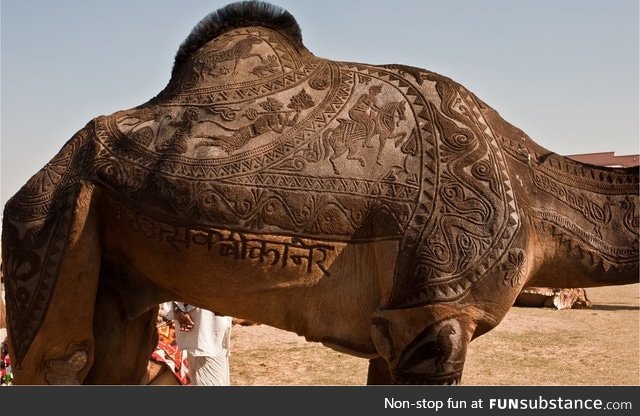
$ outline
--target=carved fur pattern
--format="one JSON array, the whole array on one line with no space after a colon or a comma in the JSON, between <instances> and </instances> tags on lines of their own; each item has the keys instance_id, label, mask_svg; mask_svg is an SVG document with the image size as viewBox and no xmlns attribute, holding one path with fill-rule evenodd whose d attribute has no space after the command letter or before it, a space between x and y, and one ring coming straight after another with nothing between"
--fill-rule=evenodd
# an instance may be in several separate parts
<instances>
[{"instance_id":1,"label":"carved fur pattern","mask_svg":"<svg viewBox=\"0 0 640 416\"><path fill-rule=\"evenodd\" d=\"M21 191L10 201L14 208L6 212L15 220L27 222L45 218L56 208L57 201L56 197L61 190L73 185L81 171L82 167L79 163L82 154L87 154L87 139L93 135L92 123L77 132L62 148L59 153L25 184Z\"/></svg>"},{"instance_id":2,"label":"carved fur pattern","mask_svg":"<svg viewBox=\"0 0 640 416\"><path fill-rule=\"evenodd\" d=\"M8 314L10 318L8 324L10 333L15 335L12 340L18 362L27 350L44 319L55 285L61 260L64 253L72 221L79 180L83 169L82 163L87 160L88 149L91 145L88 139L93 135L93 128L89 125L77 133L43 169L31 178L19 193L6 204L3 219L3 273L6 278L5 282Z\"/></svg>"},{"instance_id":3,"label":"carved fur pattern","mask_svg":"<svg viewBox=\"0 0 640 416\"><path fill-rule=\"evenodd\" d=\"M605 270L612 266L620 267L627 264L631 265L637 261L639 254L637 239L635 245L614 245L579 224L575 221L554 211L533 209L532 213L538 221L537 224L543 230L552 232L554 236L561 241L564 240L579 251L585 254L591 253L595 255L592 258L593 262L604 261Z\"/></svg>"},{"instance_id":4,"label":"carved fur pattern","mask_svg":"<svg viewBox=\"0 0 640 416\"><path fill-rule=\"evenodd\" d=\"M166 89L157 97L165 103L200 105L239 99L240 100L287 89L301 78L308 76L320 65L320 69L312 78L311 84L312 88L323 89L327 84L328 70L320 64L320 60L307 53L300 53L281 33L260 27L245 27L221 35L213 42L197 51L191 60L185 60L178 66L174 67L174 74ZM240 53L236 50L236 56L224 60L213 58L226 49L241 42L251 47L251 53ZM249 77L263 82L245 88L246 83L236 84L239 63L251 66L244 71L252 75ZM212 86L207 81L215 77L217 86Z\"/></svg>"},{"instance_id":5,"label":"carved fur pattern","mask_svg":"<svg viewBox=\"0 0 640 416\"><path fill-rule=\"evenodd\" d=\"M528 208L539 229L564 239L579 252L591 259L594 264L603 263L606 270L612 266L619 268L635 262L640 254L638 235L640 210L628 195L637 193L640 185L638 181L637 168L609 168L592 166L587 169L584 165L556 155L542 155L512 140L501 137L504 148L509 154L527 166L525 170L536 190L537 205ZM560 204L576 214L570 217L558 208L553 208L556 204ZM616 233L604 234L606 229L616 229Z\"/></svg>"},{"instance_id":6,"label":"carved fur pattern","mask_svg":"<svg viewBox=\"0 0 640 416\"><path fill-rule=\"evenodd\" d=\"M407 307L434 302L453 301L462 297L471 286L494 266L511 244L520 223L505 160L494 134L482 116L474 97L461 87L457 90L448 86L448 82L435 75L425 74L425 78L434 84L440 100L440 109L430 104L431 135L439 145L433 147L437 167L429 179L435 186L433 197L433 212L439 215L413 218L424 223L424 227L416 229L421 237L409 235L405 238L400 256L406 256L407 260L398 263L397 277L409 273L412 279L397 279L391 302L394 307ZM401 270L404 264L411 264L409 259L415 255L419 261L413 270Z\"/></svg>"},{"instance_id":7,"label":"carved fur pattern","mask_svg":"<svg viewBox=\"0 0 640 416\"><path fill-rule=\"evenodd\" d=\"M399 356L393 372L392 371L394 382L400 384L432 384L445 385L460 384L466 354L465 333L462 323L453 317L431 324L419 333L401 352L397 351ZM429 374L428 378L425 374Z\"/></svg>"}]
</instances>

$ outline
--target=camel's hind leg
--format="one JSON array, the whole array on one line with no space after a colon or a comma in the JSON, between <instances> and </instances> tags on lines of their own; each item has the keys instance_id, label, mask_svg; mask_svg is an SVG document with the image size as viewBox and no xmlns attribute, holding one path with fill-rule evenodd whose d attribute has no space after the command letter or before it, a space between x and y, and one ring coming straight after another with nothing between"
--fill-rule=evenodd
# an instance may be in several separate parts
<instances>
[{"instance_id":1,"label":"camel's hind leg","mask_svg":"<svg viewBox=\"0 0 640 416\"><path fill-rule=\"evenodd\" d=\"M100 263L100 247L96 212L95 189L91 184L78 184L58 192L57 199L46 219L20 222L16 209L6 209L3 233L3 265L6 279L10 353L14 362L15 384L80 384L93 364L94 344L92 327L93 315Z\"/></svg>"},{"instance_id":2,"label":"camel's hind leg","mask_svg":"<svg viewBox=\"0 0 640 416\"><path fill-rule=\"evenodd\" d=\"M386 371L380 360L370 364L369 383L374 384L459 384L464 366L467 346L471 339L476 325L472 318L457 308L435 305L402 309L380 311L374 316L372 332L374 342L378 351L389 365L389 376L385 376ZM388 383L383 378L389 378Z\"/></svg>"}]
</instances>

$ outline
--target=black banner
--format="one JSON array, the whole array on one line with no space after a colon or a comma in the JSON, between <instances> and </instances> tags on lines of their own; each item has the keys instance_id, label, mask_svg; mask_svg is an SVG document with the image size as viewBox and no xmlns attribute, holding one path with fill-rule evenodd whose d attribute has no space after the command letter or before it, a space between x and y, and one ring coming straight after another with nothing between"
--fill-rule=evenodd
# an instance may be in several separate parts
<instances>
[{"instance_id":1,"label":"black banner","mask_svg":"<svg viewBox=\"0 0 640 416\"><path fill-rule=\"evenodd\" d=\"M256 414L309 416L309 414L397 415L411 414L440 415L623 415L636 414L640 406L640 389L635 386L548 386L485 387L383 386L334 387L257 387L253 386L209 387L184 386L180 387L156 386L102 387L29 387L13 386L0 389L0 407L3 415L63 411L64 415L75 414L107 415L128 414L152 415L157 412L166 415L175 413L230 414L236 415Z\"/></svg>"}]
</instances>

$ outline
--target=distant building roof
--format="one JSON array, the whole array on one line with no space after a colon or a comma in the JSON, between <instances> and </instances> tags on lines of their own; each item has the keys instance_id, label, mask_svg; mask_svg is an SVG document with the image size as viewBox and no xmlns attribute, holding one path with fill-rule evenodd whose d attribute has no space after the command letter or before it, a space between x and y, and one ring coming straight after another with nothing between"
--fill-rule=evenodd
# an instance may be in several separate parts
<instances>
[{"instance_id":1,"label":"distant building roof","mask_svg":"<svg viewBox=\"0 0 640 416\"><path fill-rule=\"evenodd\" d=\"M625 167L640 166L640 155L629 155L615 156L613 152L601 152L599 153L593 153L570 155L566 155L571 159L585 163L596 165L614 167Z\"/></svg>"}]
</instances>

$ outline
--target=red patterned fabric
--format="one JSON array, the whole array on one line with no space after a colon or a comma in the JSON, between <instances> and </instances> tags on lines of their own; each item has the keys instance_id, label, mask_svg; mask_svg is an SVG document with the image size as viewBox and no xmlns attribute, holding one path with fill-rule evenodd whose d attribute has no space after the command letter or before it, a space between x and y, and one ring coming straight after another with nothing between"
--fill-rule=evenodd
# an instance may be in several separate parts
<instances>
[{"instance_id":1,"label":"red patterned fabric","mask_svg":"<svg viewBox=\"0 0 640 416\"><path fill-rule=\"evenodd\" d=\"M159 338L156 348L152 354L151 359L159 363L167 365L169 367L180 384L185 385L189 384L188 369L186 355L178 347L176 340L174 321L160 318L157 325Z\"/></svg>"},{"instance_id":2,"label":"red patterned fabric","mask_svg":"<svg viewBox=\"0 0 640 416\"><path fill-rule=\"evenodd\" d=\"M8 351L8 347L6 343L2 341L0 348L1 351L0 356L0 385L11 385L13 378L11 363Z\"/></svg>"}]
</instances>

